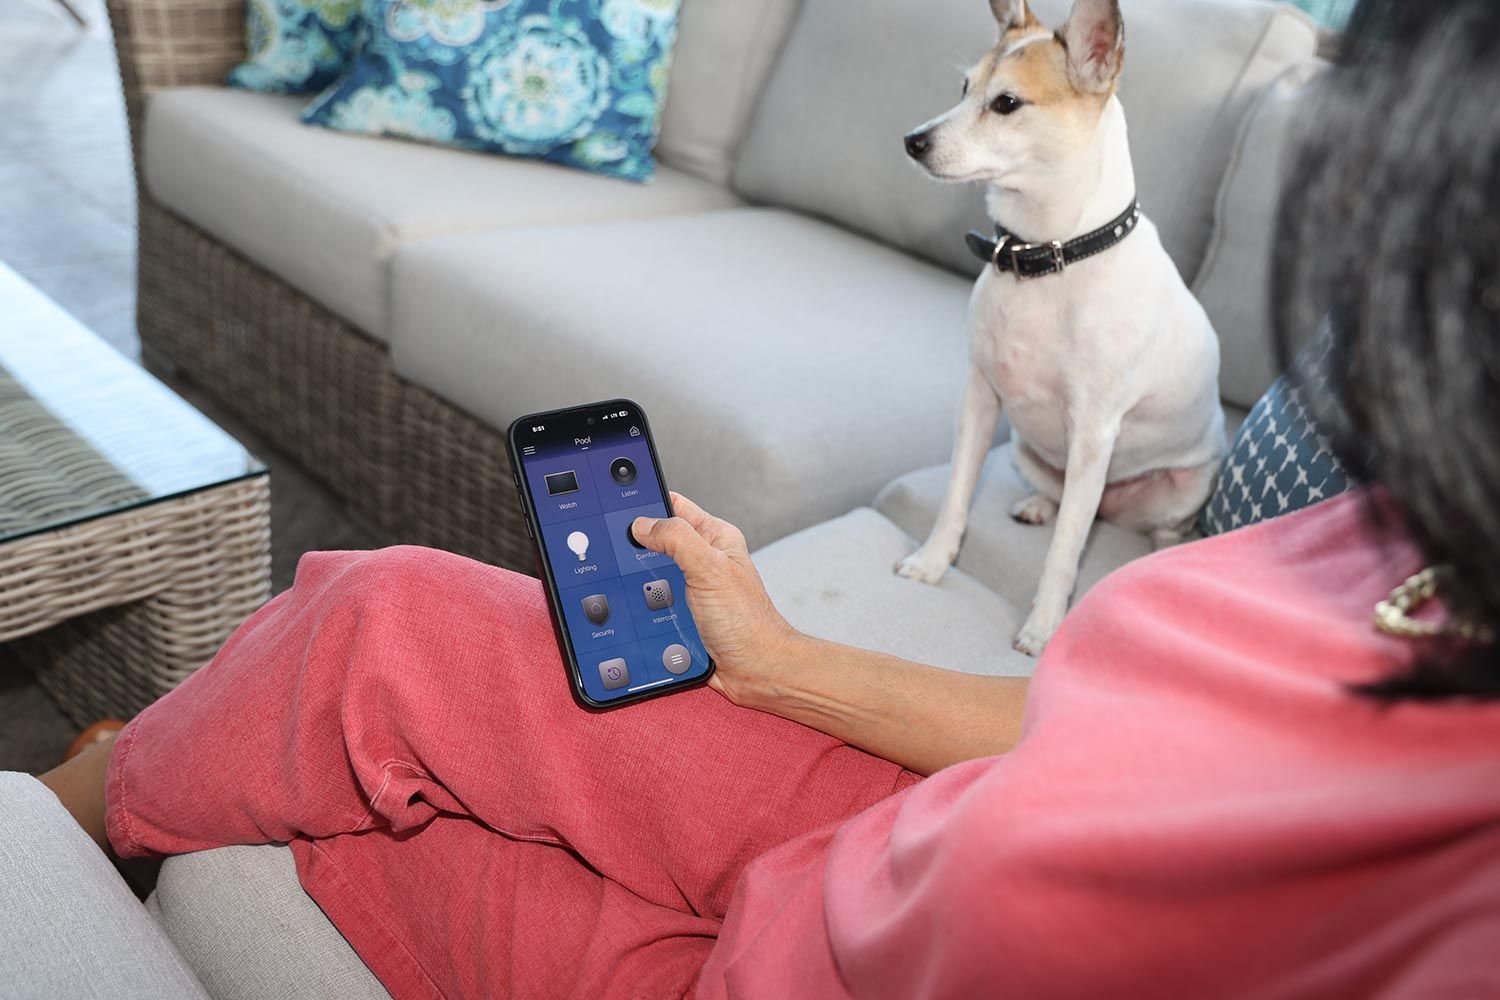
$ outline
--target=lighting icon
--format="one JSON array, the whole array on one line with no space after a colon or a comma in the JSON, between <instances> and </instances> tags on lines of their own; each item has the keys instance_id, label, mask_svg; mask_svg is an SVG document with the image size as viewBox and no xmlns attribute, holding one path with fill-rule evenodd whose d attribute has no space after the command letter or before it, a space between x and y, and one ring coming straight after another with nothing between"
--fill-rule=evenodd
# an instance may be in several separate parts
<instances>
[{"instance_id":1,"label":"lighting icon","mask_svg":"<svg viewBox=\"0 0 1500 1000\"><path fill-rule=\"evenodd\" d=\"M579 561L585 561L590 541L587 535L581 531L574 531L566 538L566 543L569 549L577 555Z\"/></svg>"}]
</instances>

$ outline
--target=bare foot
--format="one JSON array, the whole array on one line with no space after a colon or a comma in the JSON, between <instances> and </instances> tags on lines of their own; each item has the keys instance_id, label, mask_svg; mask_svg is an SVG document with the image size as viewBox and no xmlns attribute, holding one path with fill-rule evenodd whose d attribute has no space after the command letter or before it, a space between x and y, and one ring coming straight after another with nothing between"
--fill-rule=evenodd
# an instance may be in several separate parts
<instances>
[{"instance_id":1,"label":"bare foot","mask_svg":"<svg viewBox=\"0 0 1500 1000\"><path fill-rule=\"evenodd\" d=\"M110 732L82 747L78 753L61 765L41 775L39 780L55 793L63 805L90 837L107 853L111 853L105 826L105 787L109 764L117 733Z\"/></svg>"},{"instance_id":2,"label":"bare foot","mask_svg":"<svg viewBox=\"0 0 1500 1000\"><path fill-rule=\"evenodd\" d=\"M126 724L118 719L106 719L94 723L85 729L70 745L63 758L64 762L69 761L91 747L112 740Z\"/></svg>"}]
</instances>

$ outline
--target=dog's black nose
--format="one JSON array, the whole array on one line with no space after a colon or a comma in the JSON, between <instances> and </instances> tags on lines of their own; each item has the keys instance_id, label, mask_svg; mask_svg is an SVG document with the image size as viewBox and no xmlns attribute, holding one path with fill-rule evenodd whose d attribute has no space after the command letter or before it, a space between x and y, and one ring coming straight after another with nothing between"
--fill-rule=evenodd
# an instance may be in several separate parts
<instances>
[{"instance_id":1,"label":"dog's black nose","mask_svg":"<svg viewBox=\"0 0 1500 1000\"><path fill-rule=\"evenodd\" d=\"M915 160L922 160L932 148L931 136L929 131L920 131L908 134L904 138L904 143L907 154Z\"/></svg>"}]
</instances>

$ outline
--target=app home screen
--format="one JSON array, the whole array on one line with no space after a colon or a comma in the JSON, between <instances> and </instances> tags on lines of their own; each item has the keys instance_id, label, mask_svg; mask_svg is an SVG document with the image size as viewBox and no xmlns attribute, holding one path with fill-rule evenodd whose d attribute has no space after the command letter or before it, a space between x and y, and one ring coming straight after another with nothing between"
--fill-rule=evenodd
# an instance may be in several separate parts
<instances>
[{"instance_id":1,"label":"app home screen","mask_svg":"<svg viewBox=\"0 0 1500 1000\"><path fill-rule=\"evenodd\" d=\"M600 702L703 676L709 660L686 606L683 575L671 559L634 544L628 529L638 516L663 517L667 512L642 427L627 417L612 425L606 421L573 435L555 436L520 449L528 495L539 520L541 548L556 581L563 619L581 671L584 688L591 698Z\"/></svg>"}]
</instances>

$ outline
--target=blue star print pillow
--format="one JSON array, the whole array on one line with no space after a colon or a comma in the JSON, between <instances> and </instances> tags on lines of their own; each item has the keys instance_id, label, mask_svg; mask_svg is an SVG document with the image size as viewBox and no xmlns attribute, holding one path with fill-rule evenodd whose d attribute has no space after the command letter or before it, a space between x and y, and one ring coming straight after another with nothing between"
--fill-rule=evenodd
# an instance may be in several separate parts
<instances>
[{"instance_id":1,"label":"blue star print pillow","mask_svg":"<svg viewBox=\"0 0 1500 1000\"><path fill-rule=\"evenodd\" d=\"M332 83L347 65L363 23L360 14L361 0L246 0L247 59L229 72L230 85L264 93L316 93Z\"/></svg>"},{"instance_id":2,"label":"blue star print pillow","mask_svg":"<svg viewBox=\"0 0 1500 1000\"><path fill-rule=\"evenodd\" d=\"M1302 392L1322 392L1325 380L1311 373L1297 386L1283 377L1277 380L1252 410L1235 439L1211 499L1199 518L1199 526L1204 535L1215 535L1298 510L1339 495L1356 485L1334 454L1328 441L1318 430ZM1309 371L1316 372L1323 362L1320 358Z\"/></svg>"},{"instance_id":3,"label":"blue star print pillow","mask_svg":"<svg viewBox=\"0 0 1500 1000\"><path fill-rule=\"evenodd\" d=\"M445 145L531 157L639 181L647 180L655 167L652 156L665 97L680 0L365 0L366 36L345 76L304 110L303 121L343 131L397 137Z\"/></svg>"}]
</instances>

